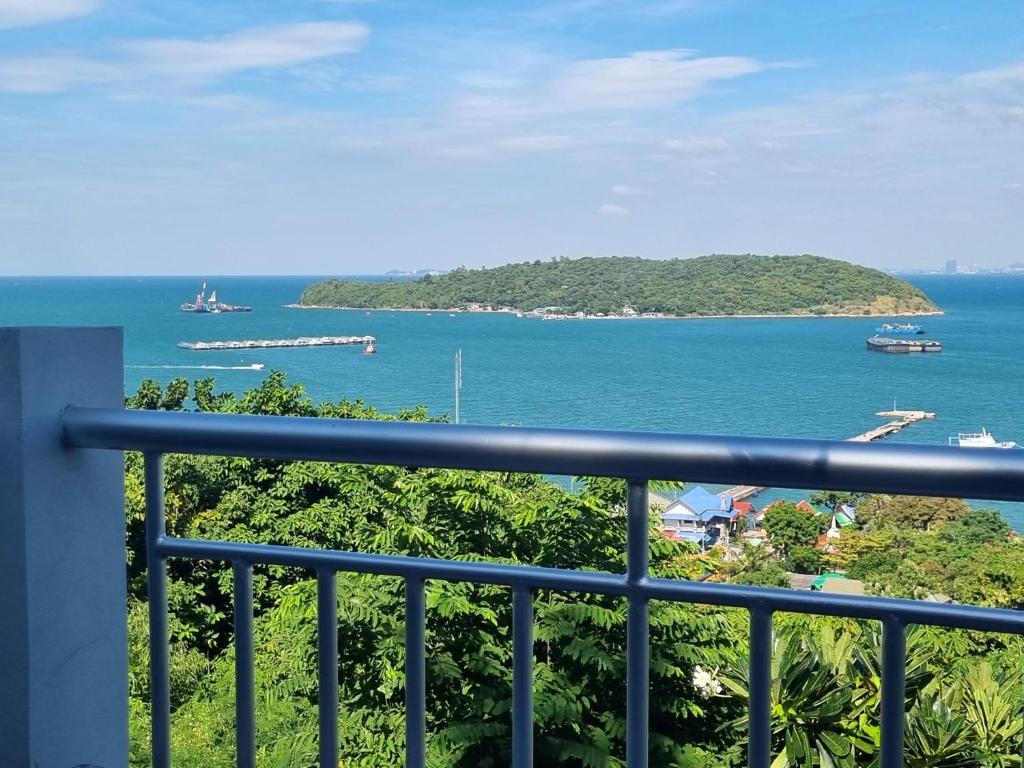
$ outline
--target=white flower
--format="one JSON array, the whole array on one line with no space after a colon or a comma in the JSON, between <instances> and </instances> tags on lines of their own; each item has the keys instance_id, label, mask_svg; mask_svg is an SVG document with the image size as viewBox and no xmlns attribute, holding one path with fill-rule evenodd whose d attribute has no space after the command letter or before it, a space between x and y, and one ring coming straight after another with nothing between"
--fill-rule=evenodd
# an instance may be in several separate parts
<instances>
[{"instance_id":1,"label":"white flower","mask_svg":"<svg viewBox=\"0 0 1024 768\"><path fill-rule=\"evenodd\" d=\"M700 665L696 665L693 672L692 683L698 694L705 699L709 698L713 695L721 694L723 689L721 683L716 677L718 670L705 670Z\"/></svg>"}]
</instances>

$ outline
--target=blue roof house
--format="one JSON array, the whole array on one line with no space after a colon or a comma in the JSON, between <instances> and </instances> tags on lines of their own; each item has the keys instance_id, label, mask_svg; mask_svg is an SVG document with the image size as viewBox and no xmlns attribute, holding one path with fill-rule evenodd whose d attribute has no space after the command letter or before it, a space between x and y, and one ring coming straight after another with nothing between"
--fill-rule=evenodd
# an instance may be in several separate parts
<instances>
[{"instance_id":1,"label":"blue roof house","mask_svg":"<svg viewBox=\"0 0 1024 768\"><path fill-rule=\"evenodd\" d=\"M731 527L734 520L733 501L731 497L712 493L701 486L695 486L681 497L670 503L661 514L663 531L671 537L691 541L700 545L703 550L708 546L717 543L727 544Z\"/></svg>"}]
</instances>

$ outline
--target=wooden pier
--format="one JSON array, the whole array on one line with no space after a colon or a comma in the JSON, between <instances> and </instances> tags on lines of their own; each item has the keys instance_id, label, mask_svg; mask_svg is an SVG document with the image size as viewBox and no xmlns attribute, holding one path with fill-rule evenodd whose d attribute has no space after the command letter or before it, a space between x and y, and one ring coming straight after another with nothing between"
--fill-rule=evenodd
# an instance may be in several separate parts
<instances>
[{"instance_id":1,"label":"wooden pier","mask_svg":"<svg viewBox=\"0 0 1024 768\"><path fill-rule=\"evenodd\" d=\"M891 419L887 423L847 439L853 442L869 442L881 439L893 434L918 421L935 419L936 413L918 410L892 410L888 411L877 412L875 416ZM736 502L756 495L767 488L745 485L741 485L729 489L718 495L722 497L731 497Z\"/></svg>"}]
</instances>

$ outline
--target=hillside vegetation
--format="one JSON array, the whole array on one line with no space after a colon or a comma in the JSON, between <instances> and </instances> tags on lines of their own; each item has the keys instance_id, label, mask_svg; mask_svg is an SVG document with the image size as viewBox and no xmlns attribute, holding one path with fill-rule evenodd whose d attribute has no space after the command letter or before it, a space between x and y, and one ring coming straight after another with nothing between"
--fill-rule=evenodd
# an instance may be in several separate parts
<instances>
[{"instance_id":1,"label":"hillside vegetation","mask_svg":"<svg viewBox=\"0 0 1024 768\"><path fill-rule=\"evenodd\" d=\"M487 563L502 563L622 574L626 566L626 482L610 478L578 478L571 488L535 474L172 454L165 461L166 524L168 536ZM1018 611L1024 609L1024 550L997 511L972 509L961 500L829 492L810 498L832 510L853 503L858 521L822 552L813 545L830 518L788 502L768 509L763 524L772 547L744 544L725 561L722 551L698 552L696 545L663 536L653 508L648 540L650 574L656 578L784 586L789 572L841 568L876 594L922 598L934 595ZM774 768L878 768L882 636L880 622L778 612L772 616L771 757ZM538 768L622 768L625 749L627 604L620 596L540 589L532 590L534 758ZM747 611L653 599L650 604L649 758L658 768L740 768L747 765L750 627ZM905 759L906 768L1021 768L1024 639L1018 635L906 626ZM498 768L511 765L512 598L505 586L426 580L426 765L436 768ZM168 562L169 644L172 753L175 767L236 767L234 592L230 563L173 558ZM387 768L405 763L405 584L401 578L343 571L336 576L339 768ZM257 565L253 570L256 764L264 768L315 768L318 764L318 583L311 570ZM213 380L146 382L125 403L130 408L211 413L419 422L437 421L423 408L384 414L357 400L317 403L275 371L243 396L216 390ZM144 458L131 451L125 456L130 768L152 765Z\"/></svg>"},{"instance_id":2,"label":"hillside vegetation","mask_svg":"<svg viewBox=\"0 0 1024 768\"><path fill-rule=\"evenodd\" d=\"M938 311L926 295L909 283L873 269L815 256L712 255L691 259L655 260L626 257L605 257L526 262L492 268L472 269L460 268L450 273L409 281L374 282L330 280L308 286L300 300L301 305L360 308L437 309L478 305L527 311L543 307L557 307L567 313L621 313L626 305L638 312L683 316L781 314L853 314L876 315L909 314Z\"/></svg>"}]
</instances>

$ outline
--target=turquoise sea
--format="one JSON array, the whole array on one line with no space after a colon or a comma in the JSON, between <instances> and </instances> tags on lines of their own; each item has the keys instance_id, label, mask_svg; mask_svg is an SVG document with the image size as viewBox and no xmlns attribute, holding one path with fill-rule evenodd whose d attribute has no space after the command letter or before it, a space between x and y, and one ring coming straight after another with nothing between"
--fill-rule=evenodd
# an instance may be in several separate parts
<instances>
[{"instance_id":1,"label":"turquoise sea","mask_svg":"<svg viewBox=\"0 0 1024 768\"><path fill-rule=\"evenodd\" d=\"M952 433L988 428L998 439L1024 442L1024 411L1021 407L1024 367L1024 276L924 276L910 277L946 311L945 316L922 318L929 336L943 340L944 352L933 356L888 356L867 351L863 342L880 320L851 318L543 321L504 314L369 312L287 309L313 277L221 277L208 280L223 302L253 305L252 314L190 315L178 312L179 304L194 297L202 278L0 278L0 324L123 324L126 336L126 388L133 389L144 379L215 377L221 389L241 390L258 383L267 370L281 369L318 399L358 398L384 409L425 404L436 414L453 412L453 356L463 349L462 417L465 422L836 438L846 438L880 423L874 412L893 407L936 411L938 419L911 426L889 440L943 445ZM358 346L200 353L176 348L178 341L352 334L377 336L378 354L366 357ZM1024 530L1024 505L996 504L1018 529ZM229 368L263 363L264 372Z\"/></svg>"}]
</instances>

